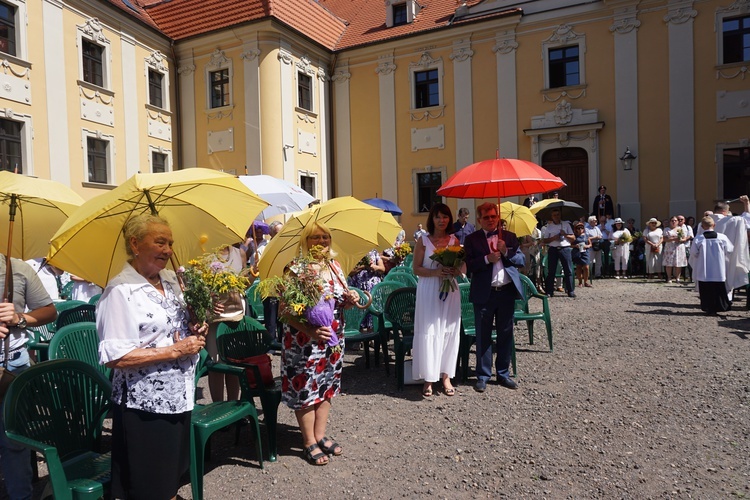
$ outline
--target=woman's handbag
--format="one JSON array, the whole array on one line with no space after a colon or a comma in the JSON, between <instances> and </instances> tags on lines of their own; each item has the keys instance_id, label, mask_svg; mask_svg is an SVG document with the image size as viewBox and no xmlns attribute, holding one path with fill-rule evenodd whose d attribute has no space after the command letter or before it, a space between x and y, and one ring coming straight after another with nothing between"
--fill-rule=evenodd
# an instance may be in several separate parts
<instances>
[{"instance_id":1,"label":"woman's handbag","mask_svg":"<svg viewBox=\"0 0 750 500\"><path fill-rule=\"evenodd\" d=\"M597 251L601 250L601 240L597 239L592 241L592 247L591 247L593 251Z\"/></svg>"},{"instance_id":2,"label":"woman's handbag","mask_svg":"<svg viewBox=\"0 0 750 500\"><path fill-rule=\"evenodd\" d=\"M212 315L210 323L225 322L236 322L242 320L245 314L245 299L243 294L237 291L233 291L221 294L215 302L224 306L224 312L218 316Z\"/></svg>"},{"instance_id":3,"label":"woman's handbag","mask_svg":"<svg viewBox=\"0 0 750 500\"><path fill-rule=\"evenodd\" d=\"M255 365L259 368L261 377L261 382L263 386L269 386L274 384L274 378L271 363L271 357L267 354L259 354L261 355L252 356L241 360L228 358L228 361L240 364L250 364ZM245 368L245 371L250 387L254 389L258 387L254 372L251 368Z\"/></svg>"}]
</instances>

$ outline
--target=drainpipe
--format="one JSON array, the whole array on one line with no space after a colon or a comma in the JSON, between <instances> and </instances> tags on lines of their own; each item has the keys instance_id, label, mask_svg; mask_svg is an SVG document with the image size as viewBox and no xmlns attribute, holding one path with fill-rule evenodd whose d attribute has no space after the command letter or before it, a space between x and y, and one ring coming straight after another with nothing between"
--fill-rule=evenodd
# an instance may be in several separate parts
<instances>
[{"instance_id":1,"label":"drainpipe","mask_svg":"<svg viewBox=\"0 0 750 500\"><path fill-rule=\"evenodd\" d=\"M181 146L181 131L182 127L180 110L181 104L180 95L180 79L178 62L175 51L175 44L174 40L171 40L170 45L171 52L175 67L175 78L174 82L175 94L175 99L176 103L173 107L173 144L177 144ZM181 159L182 153L181 148L174 148L178 149L177 154L179 161L175 160L175 156L173 153L173 170L179 165L178 171L182 169L181 164Z\"/></svg>"},{"instance_id":2,"label":"drainpipe","mask_svg":"<svg viewBox=\"0 0 750 500\"><path fill-rule=\"evenodd\" d=\"M334 128L333 101L333 77L337 58L337 54L334 53L329 69L329 74L328 78L329 82L328 93L328 100L327 111L329 118L328 122L329 126L328 140L330 169L329 176L329 200L336 197L335 153Z\"/></svg>"}]
</instances>

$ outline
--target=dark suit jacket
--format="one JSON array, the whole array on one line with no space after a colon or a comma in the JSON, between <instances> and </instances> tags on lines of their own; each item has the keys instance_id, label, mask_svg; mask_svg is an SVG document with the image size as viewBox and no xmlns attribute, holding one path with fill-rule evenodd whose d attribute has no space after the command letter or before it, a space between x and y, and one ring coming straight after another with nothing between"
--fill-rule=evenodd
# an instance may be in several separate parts
<instances>
[{"instance_id":1,"label":"dark suit jacket","mask_svg":"<svg viewBox=\"0 0 750 500\"><path fill-rule=\"evenodd\" d=\"M470 301L477 304L483 304L488 302L490 296L493 264L485 264L485 256L490 253L489 244L483 230L480 229L466 237L464 245L467 269L471 274ZM502 261L520 296L523 292L518 268L524 266L525 258L520 248L518 240L515 234L509 231L502 231L501 237L504 241L508 249L508 257L503 256Z\"/></svg>"},{"instance_id":2,"label":"dark suit jacket","mask_svg":"<svg viewBox=\"0 0 750 500\"><path fill-rule=\"evenodd\" d=\"M592 210L592 214L598 217L601 215L609 215L614 218L614 210L613 201L609 194L604 194L604 208L603 212L600 206L600 202L602 199L602 195L597 195L594 200Z\"/></svg>"}]
</instances>

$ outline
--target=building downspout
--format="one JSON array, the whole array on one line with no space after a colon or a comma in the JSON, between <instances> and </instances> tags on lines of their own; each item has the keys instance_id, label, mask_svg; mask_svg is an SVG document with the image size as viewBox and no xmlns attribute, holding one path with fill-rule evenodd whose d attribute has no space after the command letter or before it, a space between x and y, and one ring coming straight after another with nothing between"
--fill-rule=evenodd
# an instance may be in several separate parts
<instances>
[{"instance_id":1,"label":"building downspout","mask_svg":"<svg viewBox=\"0 0 750 500\"><path fill-rule=\"evenodd\" d=\"M335 198L337 194L336 191L335 158L334 123L334 116L333 111L334 107L333 98L333 89L334 81L333 79L335 67L337 60L337 55L335 52L329 68L329 74L328 78L329 82L327 112L329 117L328 124L328 143L329 155L328 155L330 167L329 176L329 199Z\"/></svg>"},{"instance_id":2,"label":"building downspout","mask_svg":"<svg viewBox=\"0 0 750 500\"><path fill-rule=\"evenodd\" d=\"M174 40L171 40L170 45L171 53L175 67L175 78L174 82L175 94L175 99L176 103L173 107L173 115L174 119L173 124L173 144L181 144L182 139L181 134L182 127L180 110L181 108L179 67L175 51L175 44ZM175 155L173 153L173 161L172 170L182 170L181 163L182 152L181 149L176 152L177 159L175 159Z\"/></svg>"}]
</instances>

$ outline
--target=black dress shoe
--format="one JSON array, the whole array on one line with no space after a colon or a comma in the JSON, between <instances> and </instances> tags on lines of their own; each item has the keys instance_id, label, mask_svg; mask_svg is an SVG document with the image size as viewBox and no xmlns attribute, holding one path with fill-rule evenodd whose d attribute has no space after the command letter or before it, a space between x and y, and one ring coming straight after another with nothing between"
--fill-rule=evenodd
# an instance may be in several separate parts
<instances>
[{"instance_id":1,"label":"black dress shoe","mask_svg":"<svg viewBox=\"0 0 750 500\"><path fill-rule=\"evenodd\" d=\"M480 392L480 393L485 391L486 389L486 381L482 380L478 380L476 383L475 387L475 391Z\"/></svg>"},{"instance_id":2,"label":"black dress shoe","mask_svg":"<svg viewBox=\"0 0 750 500\"><path fill-rule=\"evenodd\" d=\"M547 297L554 297L554 293L549 293L548 292Z\"/></svg>"},{"instance_id":3,"label":"black dress shoe","mask_svg":"<svg viewBox=\"0 0 750 500\"><path fill-rule=\"evenodd\" d=\"M572 291L568 293L568 297L573 298L577 297L576 296L575 292Z\"/></svg>"},{"instance_id":4,"label":"black dress shoe","mask_svg":"<svg viewBox=\"0 0 750 500\"><path fill-rule=\"evenodd\" d=\"M498 377L497 383L502 386L509 389L513 389L514 390L518 388L518 386L516 382L512 379L508 377Z\"/></svg>"}]
</instances>

